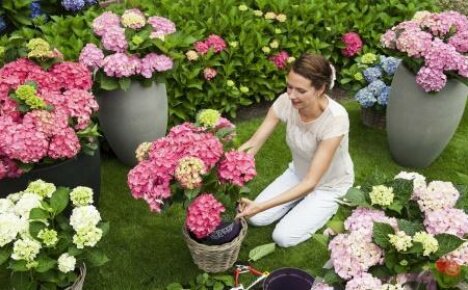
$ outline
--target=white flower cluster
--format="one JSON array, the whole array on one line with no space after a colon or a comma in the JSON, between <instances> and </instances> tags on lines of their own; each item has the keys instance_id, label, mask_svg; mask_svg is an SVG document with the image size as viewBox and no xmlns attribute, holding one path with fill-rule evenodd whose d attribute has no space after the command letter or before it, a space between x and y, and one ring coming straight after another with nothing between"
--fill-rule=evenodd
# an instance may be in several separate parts
<instances>
[{"instance_id":1,"label":"white flower cluster","mask_svg":"<svg viewBox=\"0 0 468 290\"><path fill-rule=\"evenodd\" d=\"M94 206L88 205L89 206L84 206L73 209L72 214L70 218L70 223L76 232L76 233L73 237L73 242L77 247L81 249L85 246L94 247L99 240L101 239L102 235L102 229L97 228L97 224L102 220L100 214Z\"/></svg>"},{"instance_id":2,"label":"white flower cluster","mask_svg":"<svg viewBox=\"0 0 468 290\"><path fill-rule=\"evenodd\" d=\"M44 244L48 247L52 247L55 246L58 241L57 233L55 230L51 229L44 229L40 230L37 236L38 236L38 238L42 240Z\"/></svg>"},{"instance_id":3,"label":"white flower cluster","mask_svg":"<svg viewBox=\"0 0 468 290\"><path fill-rule=\"evenodd\" d=\"M20 228L20 222L21 224L20 218L16 215L12 213L0 213L0 247L2 247L7 244L13 241L16 237L19 232Z\"/></svg>"},{"instance_id":4,"label":"white flower cluster","mask_svg":"<svg viewBox=\"0 0 468 290\"><path fill-rule=\"evenodd\" d=\"M93 203L93 191L91 188L82 186L78 186L73 189L70 194L70 198L74 206L80 207L81 206L85 206L90 204Z\"/></svg>"},{"instance_id":5,"label":"white flower cluster","mask_svg":"<svg viewBox=\"0 0 468 290\"><path fill-rule=\"evenodd\" d=\"M434 238L434 236L425 232L418 232L414 235L413 240L413 242L418 242L422 244L424 252L423 253L424 256L428 256L432 253L434 253L439 249L439 245L437 239Z\"/></svg>"},{"instance_id":6,"label":"white flower cluster","mask_svg":"<svg viewBox=\"0 0 468 290\"><path fill-rule=\"evenodd\" d=\"M58 259L58 268L61 272L66 273L67 273L74 270L75 268L76 262L76 258L73 256L71 256L67 253L63 253Z\"/></svg>"},{"instance_id":7,"label":"white flower cluster","mask_svg":"<svg viewBox=\"0 0 468 290\"><path fill-rule=\"evenodd\" d=\"M33 208L40 207L42 198L38 194L25 192L27 193L22 194L20 198L16 203L13 210L17 215L27 218L29 218L29 213Z\"/></svg>"},{"instance_id":8,"label":"white flower cluster","mask_svg":"<svg viewBox=\"0 0 468 290\"><path fill-rule=\"evenodd\" d=\"M11 256L12 259L17 260L24 260L30 262L34 260L42 247L41 248L41 244L37 241L33 239L26 238L24 239L20 239L14 242L13 247L13 252Z\"/></svg>"},{"instance_id":9,"label":"white flower cluster","mask_svg":"<svg viewBox=\"0 0 468 290\"><path fill-rule=\"evenodd\" d=\"M11 200L3 198L1 199L0 200L0 214L2 213L6 213L14 211L13 210L14 204Z\"/></svg>"},{"instance_id":10,"label":"white flower cluster","mask_svg":"<svg viewBox=\"0 0 468 290\"><path fill-rule=\"evenodd\" d=\"M394 235L395 234L390 234L388 235L389 239L389 241L396 249L399 252L405 251L413 245L411 236L409 236L403 231L399 231Z\"/></svg>"},{"instance_id":11,"label":"white flower cluster","mask_svg":"<svg viewBox=\"0 0 468 290\"><path fill-rule=\"evenodd\" d=\"M56 191L56 188L54 184L45 182L42 180L38 179L38 180L30 182L28 186L25 191L26 192L30 193L34 193L38 195L43 199L45 197L51 198L52 194Z\"/></svg>"},{"instance_id":12,"label":"white flower cluster","mask_svg":"<svg viewBox=\"0 0 468 290\"><path fill-rule=\"evenodd\" d=\"M409 290L409 288L400 284L383 284L379 290Z\"/></svg>"},{"instance_id":13,"label":"white flower cluster","mask_svg":"<svg viewBox=\"0 0 468 290\"><path fill-rule=\"evenodd\" d=\"M391 187L387 187L383 185L377 185L379 186L374 186L373 185L372 190L369 194L371 201L372 205L388 206L392 204L393 202L394 197L393 188Z\"/></svg>"}]
</instances>

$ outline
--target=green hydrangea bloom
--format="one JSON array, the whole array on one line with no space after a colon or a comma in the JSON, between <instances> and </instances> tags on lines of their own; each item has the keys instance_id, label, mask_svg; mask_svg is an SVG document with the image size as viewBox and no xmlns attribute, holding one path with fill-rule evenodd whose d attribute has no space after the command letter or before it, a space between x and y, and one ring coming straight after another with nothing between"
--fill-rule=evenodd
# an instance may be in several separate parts
<instances>
[{"instance_id":1,"label":"green hydrangea bloom","mask_svg":"<svg viewBox=\"0 0 468 290\"><path fill-rule=\"evenodd\" d=\"M394 197L393 188L384 186L382 185L377 185L379 186L374 186L373 185L372 190L369 194L369 196L371 200L371 204L374 205L374 204L382 206L388 206L392 204L393 202Z\"/></svg>"},{"instance_id":2,"label":"green hydrangea bloom","mask_svg":"<svg viewBox=\"0 0 468 290\"><path fill-rule=\"evenodd\" d=\"M377 60L377 56L375 54L371 53L367 53L363 55L361 59L361 62L365 64L372 64Z\"/></svg>"},{"instance_id":3,"label":"green hydrangea bloom","mask_svg":"<svg viewBox=\"0 0 468 290\"><path fill-rule=\"evenodd\" d=\"M41 229L38 234L38 238L42 240L44 244L48 247L51 247L55 246L58 241L58 236L56 231L52 229Z\"/></svg>"},{"instance_id":4,"label":"green hydrangea bloom","mask_svg":"<svg viewBox=\"0 0 468 290\"><path fill-rule=\"evenodd\" d=\"M39 195L43 198L46 197L50 198L52 195L56 190L56 186L52 183L48 183L40 179L29 183L29 184L25 191L26 192L34 193Z\"/></svg>"},{"instance_id":5,"label":"green hydrangea bloom","mask_svg":"<svg viewBox=\"0 0 468 290\"><path fill-rule=\"evenodd\" d=\"M52 51L51 50L49 43L48 43L44 40L40 38L36 38L32 39L28 42L27 47L30 51L28 54L29 59L30 58L53 57L54 55Z\"/></svg>"},{"instance_id":6,"label":"green hydrangea bloom","mask_svg":"<svg viewBox=\"0 0 468 290\"><path fill-rule=\"evenodd\" d=\"M44 109L48 106L47 105L43 99L39 98L36 94L36 88L31 85L21 85L16 89L15 93L18 98L26 103L30 108L35 109Z\"/></svg>"},{"instance_id":7,"label":"green hydrangea bloom","mask_svg":"<svg viewBox=\"0 0 468 290\"><path fill-rule=\"evenodd\" d=\"M413 240L413 242L418 242L422 244L423 246L423 255L428 257L431 253L435 253L439 249L439 245L437 240L433 235L429 234L426 232L418 232L414 235Z\"/></svg>"},{"instance_id":8,"label":"green hydrangea bloom","mask_svg":"<svg viewBox=\"0 0 468 290\"><path fill-rule=\"evenodd\" d=\"M359 72L355 74L354 75L354 79L360 81L364 79L363 74Z\"/></svg>"},{"instance_id":9,"label":"green hydrangea bloom","mask_svg":"<svg viewBox=\"0 0 468 290\"><path fill-rule=\"evenodd\" d=\"M197 122L203 126L208 127L215 127L219 121L221 115L218 110L210 109L205 109L200 112L197 117Z\"/></svg>"},{"instance_id":10,"label":"green hydrangea bloom","mask_svg":"<svg viewBox=\"0 0 468 290\"><path fill-rule=\"evenodd\" d=\"M85 206L90 204L93 203L93 191L91 188L82 186L78 186L72 190L70 194L70 198L74 206Z\"/></svg>"}]
</instances>

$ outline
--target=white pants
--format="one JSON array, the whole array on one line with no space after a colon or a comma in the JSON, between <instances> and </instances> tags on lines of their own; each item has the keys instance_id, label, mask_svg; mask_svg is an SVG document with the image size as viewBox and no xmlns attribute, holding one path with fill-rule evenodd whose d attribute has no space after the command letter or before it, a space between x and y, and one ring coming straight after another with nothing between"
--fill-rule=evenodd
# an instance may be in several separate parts
<instances>
[{"instance_id":1,"label":"white pants","mask_svg":"<svg viewBox=\"0 0 468 290\"><path fill-rule=\"evenodd\" d=\"M257 226L261 226L268 225L283 217L276 226L273 232L272 237L276 244L282 247L288 247L296 245L308 239L314 233L322 227L336 212L338 208L337 199L345 195L347 191L352 184L334 189L316 189L301 199L289 202L264 211L253 216L249 220L250 224ZM301 180L295 174L293 168L289 167L284 173L275 180L256 197L255 202L262 202L275 197L294 186L298 184Z\"/></svg>"}]
</instances>

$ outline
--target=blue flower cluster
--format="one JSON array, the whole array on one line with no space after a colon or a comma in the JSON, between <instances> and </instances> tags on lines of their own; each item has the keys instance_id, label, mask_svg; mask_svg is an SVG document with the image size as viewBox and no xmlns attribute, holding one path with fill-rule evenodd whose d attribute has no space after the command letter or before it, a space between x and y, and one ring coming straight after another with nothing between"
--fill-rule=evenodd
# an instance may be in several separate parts
<instances>
[{"instance_id":1,"label":"blue flower cluster","mask_svg":"<svg viewBox=\"0 0 468 290\"><path fill-rule=\"evenodd\" d=\"M355 98L360 104L362 107L367 108L371 107L377 104L383 106L387 105L391 88L383 81L390 81L394 74L401 60L393 57L387 57L380 54L379 60L379 64L368 68L363 71L364 78L368 82L367 86L361 89L356 93Z\"/></svg>"},{"instance_id":2,"label":"blue flower cluster","mask_svg":"<svg viewBox=\"0 0 468 290\"><path fill-rule=\"evenodd\" d=\"M6 30L7 26L6 22L3 16L1 14L0 16L0 34L1 34Z\"/></svg>"},{"instance_id":3,"label":"blue flower cluster","mask_svg":"<svg viewBox=\"0 0 468 290\"><path fill-rule=\"evenodd\" d=\"M86 5L93 5L97 3L97 0L62 0L61 5L68 11L72 11L74 12L82 10Z\"/></svg>"},{"instance_id":4,"label":"blue flower cluster","mask_svg":"<svg viewBox=\"0 0 468 290\"><path fill-rule=\"evenodd\" d=\"M43 12L41 8L40 1L41 0L38 0L31 2L30 7L30 12L31 10L30 17L31 18L33 19L43 14Z\"/></svg>"}]
</instances>

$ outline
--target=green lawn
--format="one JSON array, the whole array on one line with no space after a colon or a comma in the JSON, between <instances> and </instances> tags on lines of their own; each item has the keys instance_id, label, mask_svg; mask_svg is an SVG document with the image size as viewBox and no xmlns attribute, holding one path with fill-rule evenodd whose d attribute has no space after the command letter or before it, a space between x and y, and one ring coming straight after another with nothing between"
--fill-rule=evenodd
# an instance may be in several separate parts
<instances>
[{"instance_id":1,"label":"green lawn","mask_svg":"<svg viewBox=\"0 0 468 290\"><path fill-rule=\"evenodd\" d=\"M132 199L126 184L127 168L114 159L110 159L102 161L102 189L100 205L104 219L111 222L111 231L103 242L104 248L111 260L108 264L98 269L90 269L84 289L164 289L166 285L172 282L185 282L195 277L200 272L192 262L189 252L184 242L181 231L184 218L182 208L173 207L163 215L157 215L150 212L144 201ZM358 105L353 102L344 102L345 107L349 110L351 121L350 148L355 166L356 184L376 174L392 176L402 170L411 170L399 166L392 161L388 149L385 132L367 128L360 123ZM257 268L270 271L280 267L289 266L300 267L314 274L327 259L327 252L323 245L313 239L300 245L287 249L280 249L254 264ZM465 112L464 118L454 137L442 155L429 168L419 171L430 178L460 182L456 173L466 171L465 166L468 162L468 113ZM258 177L251 183L252 197L256 194L286 168L290 155L284 140L284 127L280 127L265 145L257 157ZM271 242L272 226L261 228L250 228L240 254L240 259L245 260L249 250L258 245ZM244 140L250 136L261 122L261 116L257 119L237 124L240 140ZM0 289L6 289L5 282L9 278L3 271L0 275Z\"/></svg>"}]
</instances>

